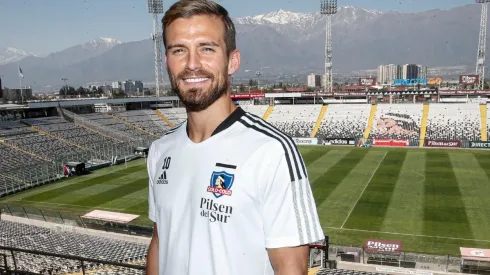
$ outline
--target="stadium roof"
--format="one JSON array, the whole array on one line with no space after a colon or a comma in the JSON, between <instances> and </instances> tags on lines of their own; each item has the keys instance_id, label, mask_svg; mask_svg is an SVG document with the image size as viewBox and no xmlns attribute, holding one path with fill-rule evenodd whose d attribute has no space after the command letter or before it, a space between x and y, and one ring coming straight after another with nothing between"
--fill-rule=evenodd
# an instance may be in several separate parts
<instances>
[{"instance_id":1,"label":"stadium roof","mask_svg":"<svg viewBox=\"0 0 490 275\"><path fill-rule=\"evenodd\" d=\"M134 103L144 102L169 101L174 101L179 100L177 96L171 96L169 97L159 97L161 98L153 97L147 97L129 98L107 99L98 99L76 100L69 100L37 102L29 102L29 108L44 108L57 107L62 106L60 107L80 106L84 105L105 104L111 104Z\"/></svg>"},{"instance_id":2,"label":"stadium roof","mask_svg":"<svg viewBox=\"0 0 490 275\"><path fill-rule=\"evenodd\" d=\"M486 262L490 262L490 249L470 248L460 247L460 250L462 259L467 260L479 261Z\"/></svg>"},{"instance_id":3,"label":"stadium roof","mask_svg":"<svg viewBox=\"0 0 490 275\"><path fill-rule=\"evenodd\" d=\"M15 109L27 108L27 106L18 104L0 104L0 110L4 110Z\"/></svg>"}]
</instances>

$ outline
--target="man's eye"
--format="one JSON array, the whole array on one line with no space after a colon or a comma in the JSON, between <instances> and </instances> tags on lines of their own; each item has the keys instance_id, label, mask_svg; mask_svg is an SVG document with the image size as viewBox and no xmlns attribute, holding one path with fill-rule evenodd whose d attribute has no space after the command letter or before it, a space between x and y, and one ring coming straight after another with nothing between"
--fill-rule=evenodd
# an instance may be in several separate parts
<instances>
[{"instance_id":1,"label":"man's eye","mask_svg":"<svg viewBox=\"0 0 490 275\"><path fill-rule=\"evenodd\" d=\"M183 52L183 50L181 49L175 49L177 50L173 50L172 53L175 54Z\"/></svg>"},{"instance_id":2,"label":"man's eye","mask_svg":"<svg viewBox=\"0 0 490 275\"><path fill-rule=\"evenodd\" d=\"M214 52L214 49L207 47L202 49L205 51L210 52Z\"/></svg>"}]
</instances>

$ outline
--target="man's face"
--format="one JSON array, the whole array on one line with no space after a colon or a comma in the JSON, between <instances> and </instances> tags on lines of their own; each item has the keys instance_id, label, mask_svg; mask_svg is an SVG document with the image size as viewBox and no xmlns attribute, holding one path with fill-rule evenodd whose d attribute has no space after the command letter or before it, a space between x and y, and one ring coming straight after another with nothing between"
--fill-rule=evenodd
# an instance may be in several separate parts
<instances>
[{"instance_id":1,"label":"man's face","mask_svg":"<svg viewBox=\"0 0 490 275\"><path fill-rule=\"evenodd\" d=\"M187 19L181 18L176 20L169 25L165 32L167 45L166 52L166 64L172 87L188 111L198 112L207 108L228 91L229 85L229 74L234 73L237 68L226 53L225 36L225 26L219 18L205 15L199 15ZM236 61L237 55L239 60L239 55L237 51L231 54L231 59Z\"/></svg>"}]
</instances>

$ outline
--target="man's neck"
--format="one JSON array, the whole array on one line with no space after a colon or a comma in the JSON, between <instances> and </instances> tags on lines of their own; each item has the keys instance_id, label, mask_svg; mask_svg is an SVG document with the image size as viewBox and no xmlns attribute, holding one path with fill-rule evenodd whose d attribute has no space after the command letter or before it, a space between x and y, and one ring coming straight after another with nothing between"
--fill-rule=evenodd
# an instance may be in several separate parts
<instances>
[{"instance_id":1,"label":"man's neck","mask_svg":"<svg viewBox=\"0 0 490 275\"><path fill-rule=\"evenodd\" d=\"M233 102L232 102L227 94L219 99L206 109L202 111L198 112L188 112L187 115L188 116L187 123L189 139L195 143L199 143L204 141L209 138L220 124L234 112L237 108Z\"/></svg>"}]
</instances>

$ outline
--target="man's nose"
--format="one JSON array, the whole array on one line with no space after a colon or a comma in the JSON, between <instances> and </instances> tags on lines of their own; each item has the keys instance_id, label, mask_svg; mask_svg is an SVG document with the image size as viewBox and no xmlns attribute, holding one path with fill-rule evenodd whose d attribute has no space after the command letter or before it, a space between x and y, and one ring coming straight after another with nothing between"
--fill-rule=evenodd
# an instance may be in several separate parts
<instances>
[{"instance_id":1,"label":"man's nose","mask_svg":"<svg viewBox=\"0 0 490 275\"><path fill-rule=\"evenodd\" d=\"M200 68L201 66L201 60L197 50L193 51L190 51L188 57L187 66L189 70L196 70Z\"/></svg>"}]
</instances>

